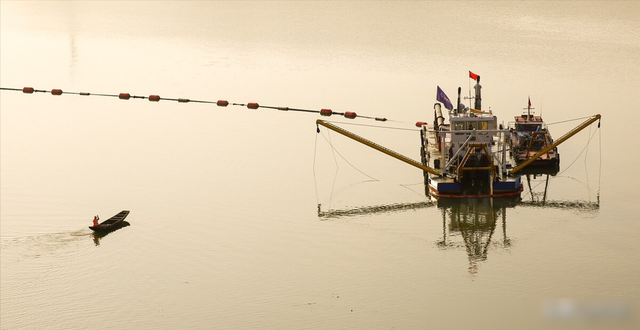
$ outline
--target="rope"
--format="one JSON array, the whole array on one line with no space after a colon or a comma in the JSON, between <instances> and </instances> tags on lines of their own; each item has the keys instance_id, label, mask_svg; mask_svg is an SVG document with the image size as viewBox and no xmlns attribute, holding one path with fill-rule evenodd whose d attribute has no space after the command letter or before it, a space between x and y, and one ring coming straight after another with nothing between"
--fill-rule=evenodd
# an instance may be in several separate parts
<instances>
[{"instance_id":1,"label":"rope","mask_svg":"<svg viewBox=\"0 0 640 330\"><path fill-rule=\"evenodd\" d=\"M316 199L318 207L318 211L320 212L320 203L318 189L317 179L316 174L316 169L315 171L316 165L317 147L318 141L317 136L318 138L318 134L316 134L315 137L314 149L313 166L312 165L313 170L314 182L316 197Z\"/></svg>"},{"instance_id":2,"label":"rope","mask_svg":"<svg viewBox=\"0 0 640 330\"><path fill-rule=\"evenodd\" d=\"M423 193L420 193L416 191L409 187L410 186L420 185L422 187L424 184L424 182L417 182L419 183L405 184L398 184L402 187L414 193L419 196L419 197L424 198L424 197Z\"/></svg>"},{"instance_id":3,"label":"rope","mask_svg":"<svg viewBox=\"0 0 640 330\"><path fill-rule=\"evenodd\" d=\"M331 135L325 136L323 132L318 128L316 133L320 133L325 140L329 145L331 147L333 159L336 167L336 174L333 181L330 195L328 209L330 210L337 180L337 173L339 168L339 164L337 160L336 154L341 158L349 165L357 171L372 180L367 180L364 182L371 181L379 181L379 180L365 173L359 169L347 160L334 146L331 140ZM317 148L317 134L316 135L316 144L314 148L314 182L316 186L316 196L318 207L318 211L321 212L321 205L318 191L317 180L315 169L316 162Z\"/></svg>"},{"instance_id":4,"label":"rope","mask_svg":"<svg viewBox=\"0 0 640 330\"><path fill-rule=\"evenodd\" d=\"M559 173L557 174L560 175L562 174L571 167L579 158L585 150L589 145L589 143L595 134L596 132L595 130L594 132L589 138L586 145L585 146L578 155L569 166ZM586 162L586 158L585 156L585 160Z\"/></svg>"},{"instance_id":5,"label":"rope","mask_svg":"<svg viewBox=\"0 0 640 330\"><path fill-rule=\"evenodd\" d=\"M590 137L587 142L585 148L584 165L586 180L587 188L589 197L591 196L590 192L591 192L589 181L588 167L587 164L588 155L590 143L592 137L591 132L592 128L593 127L589 126L589 131L588 136Z\"/></svg>"},{"instance_id":6,"label":"rope","mask_svg":"<svg viewBox=\"0 0 640 330\"><path fill-rule=\"evenodd\" d=\"M572 119L567 120L558 122L550 123L546 123L547 126L554 125L554 124L558 124L570 122L580 120L592 118L592 116L586 116L588 117L583 117Z\"/></svg>"},{"instance_id":7,"label":"rope","mask_svg":"<svg viewBox=\"0 0 640 330\"><path fill-rule=\"evenodd\" d=\"M337 176L339 167L335 153L336 152L334 148L333 147L330 136L329 137L329 145L331 146L332 150L332 155L336 168L334 176L332 183L331 192L330 190L329 204L328 209L331 209L331 205L332 205L335 188L337 180ZM319 133L320 131L319 126L317 129ZM323 136L324 139L327 140L327 138Z\"/></svg>"},{"instance_id":8,"label":"rope","mask_svg":"<svg viewBox=\"0 0 640 330\"><path fill-rule=\"evenodd\" d=\"M329 140L321 133L325 139L329 144L334 152L338 154L343 160L353 168L365 176L375 181L379 181L379 180L365 173L356 167L352 164L343 156L337 151L330 140L329 138ZM336 164L337 167L338 165L337 160L335 160L335 154L334 156L334 160Z\"/></svg>"},{"instance_id":9,"label":"rope","mask_svg":"<svg viewBox=\"0 0 640 330\"><path fill-rule=\"evenodd\" d=\"M322 134L325 139L331 147L335 163L338 168L338 164L336 159L335 154L337 154L348 164L353 168L365 176L371 179L370 181L381 181L365 173L356 167L347 160L333 145L331 139L331 135L329 130L328 132L329 139ZM421 182L417 183L409 184L398 184L402 187L416 194L421 197L423 195L408 187L411 185L424 184ZM381 128L383 127L378 126L356 124L351 124L353 125L364 126L368 126L372 127ZM335 182L338 177L334 178L334 186L331 193L333 195L334 190L335 186ZM317 127L318 133L322 133ZM314 164L315 162L315 154L314 156ZM415 132L415 129L411 130ZM314 173L314 179L315 177L315 171ZM330 204L329 209L330 211ZM316 139L317 142L317 136ZM330 201L331 204L331 198Z\"/></svg>"},{"instance_id":10,"label":"rope","mask_svg":"<svg viewBox=\"0 0 640 330\"><path fill-rule=\"evenodd\" d=\"M586 145L582 150L571 163L571 164L562 171L555 176L555 178L566 178L582 184L589 190L589 200L591 195L590 193L590 189L587 166L587 153L585 153L585 172L587 172L587 181L586 183L576 178L569 176L562 176L562 174L570 168L581 156L583 152L587 151L591 141L595 135L596 131L589 133L589 138ZM601 144L601 134L600 130L596 130L599 134L599 153L598 184L597 199L599 205L599 197L601 186L602 151ZM532 188L530 185L530 189L534 189L546 181L542 181L535 184ZM527 191L523 199L530 195L534 196Z\"/></svg>"},{"instance_id":11,"label":"rope","mask_svg":"<svg viewBox=\"0 0 640 330\"><path fill-rule=\"evenodd\" d=\"M390 127L380 126L376 125L362 124L356 123L346 122L328 121L328 120L325 122L332 123L338 123L342 125L349 125L367 127L378 128L395 130L412 131L418 131L421 129L417 128L410 128ZM399 121L395 121L393 122L397 122Z\"/></svg>"},{"instance_id":12,"label":"rope","mask_svg":"<svg viewBox=\"0 0 640 330\"><path fill-rule=\"evenodd\" d=\"M598 129L599 133L599 146L598 144L599 152L599 160L598 179L598 184L597 199L597 203L599 206L599 201L601 185L601 178L602 170L601 172L602 164L602 156L601 137L601 130Z\"/></svg>"}]
</instances>

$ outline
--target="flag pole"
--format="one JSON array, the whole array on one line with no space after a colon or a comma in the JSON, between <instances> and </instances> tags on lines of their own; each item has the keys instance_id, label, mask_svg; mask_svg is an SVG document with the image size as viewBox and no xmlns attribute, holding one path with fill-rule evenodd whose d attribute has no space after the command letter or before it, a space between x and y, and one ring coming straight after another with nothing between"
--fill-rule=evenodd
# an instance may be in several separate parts
<instances>
[{"instance_id":1,"label":"flag pole","mask_svg":"<svg viewBox=\"0 0 640 330\"><path fill-rule=\"evenodd\" d=\"M471 105L471 92L470 81L468 81L468 86L469 84L468 91L468 99L470 103L469 104L469 109L470 109L474 108ZM469 79L471 79L471 77L469 74ZM471 72L470 69L469 72Z\"/></svg>"}]
</instances>

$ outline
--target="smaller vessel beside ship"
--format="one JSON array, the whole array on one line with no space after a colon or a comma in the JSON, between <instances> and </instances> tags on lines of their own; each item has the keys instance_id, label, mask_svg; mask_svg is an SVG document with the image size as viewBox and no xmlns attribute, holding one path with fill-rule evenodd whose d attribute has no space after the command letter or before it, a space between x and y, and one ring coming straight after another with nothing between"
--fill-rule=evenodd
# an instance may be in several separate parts
<instances>
[{"instance_id":1,"label":"smaller vessel beside ship","mask_svg":"<svg viewBox=\"0 0 640 330\"><path fill-rule=\"evenodd\" d=\"M553 141L547 126L541 117L532 112L531 103L530 98L526 110L522 115L514 117L514 122L509 123L509 127L511 138L511 150L512 156L517 164L521 164L535 155L541 150L551 145ZM536 158L526 167L522 169L522 173L529 174L546 174L555 175L559 172L560 158L557 147L555 147L542 154Z\"/></svg>"}]
</instances>

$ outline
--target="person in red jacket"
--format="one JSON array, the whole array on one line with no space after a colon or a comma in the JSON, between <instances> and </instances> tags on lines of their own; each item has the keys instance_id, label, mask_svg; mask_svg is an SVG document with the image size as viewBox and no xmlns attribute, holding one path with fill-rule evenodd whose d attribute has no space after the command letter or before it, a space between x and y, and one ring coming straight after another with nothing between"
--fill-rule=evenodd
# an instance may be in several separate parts
<instances>
[{"instance_id":1,"label":"person in red jacket","mask_svg":"<svg viewBox=\"0 0 640 330\"><path fill-rule=\"evenodd\" d=\"M93 222L93 226L96 227L100 224L98 222L99 218L96 214L96 216L94 216Z\"/></svg>"}]
</instances>

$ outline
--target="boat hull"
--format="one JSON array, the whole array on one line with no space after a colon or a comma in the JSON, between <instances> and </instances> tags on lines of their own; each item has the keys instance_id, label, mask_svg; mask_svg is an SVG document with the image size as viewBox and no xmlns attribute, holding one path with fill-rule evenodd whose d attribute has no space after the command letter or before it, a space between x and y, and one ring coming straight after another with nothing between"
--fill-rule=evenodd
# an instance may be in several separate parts
<instances>
[{"instance_id":1,"label":"boat hull","mask_svg":"<svg viewBox=\"0 0 640 330\"><path fill-rule=\"evenodd\" d=\"M541 150L554 142L541 116L536 116L524 114L515 118L515 122L511 126L511 152L516 163L519 165L533 157ZM521 170L522 174L544 174L555 175L559 172L560 156L556 147L548 152L542 155Z\"/></svg>"},{"instance_id":2,"label":"boat hull","mask_svg":"<svg viewBox=\"0 0 640 330\"><path fill-rule=\"evenodd\" d=\"M97 226L89 226L89 230L90 229L96 232L107 232L115 230L121 227L125 218L127 217L130 211L124 210L119 213L101 223Z\"/></svg>"},{"instance_id":3,"label":"boat hull","mask_svg":"<svg viewBox=\"0 0 640 330\"><path fill-rule=\"evenodd\" d=\"M480 198L489 197L494 198L519 196L523 189L520 176L517 176L505 181L494 181L489 188L485 187L471 187L460 182L456 182L450 179L436 178L430 178L428 182L429 195L437 199L440 198Z\"/></svg>"},{"instance_id":4,"label":"boat hull","mask_svg":"<svg viewBox=\"0 0 640 330\"><path fill-rule=\"evenodd\" d=\"M533 174L537 175L542 174L546 174L554 176L558 173L560 168L559 164L559 160L537 160L528 165L519 171L523 174Z\"/></svg>"}]
</instances>

